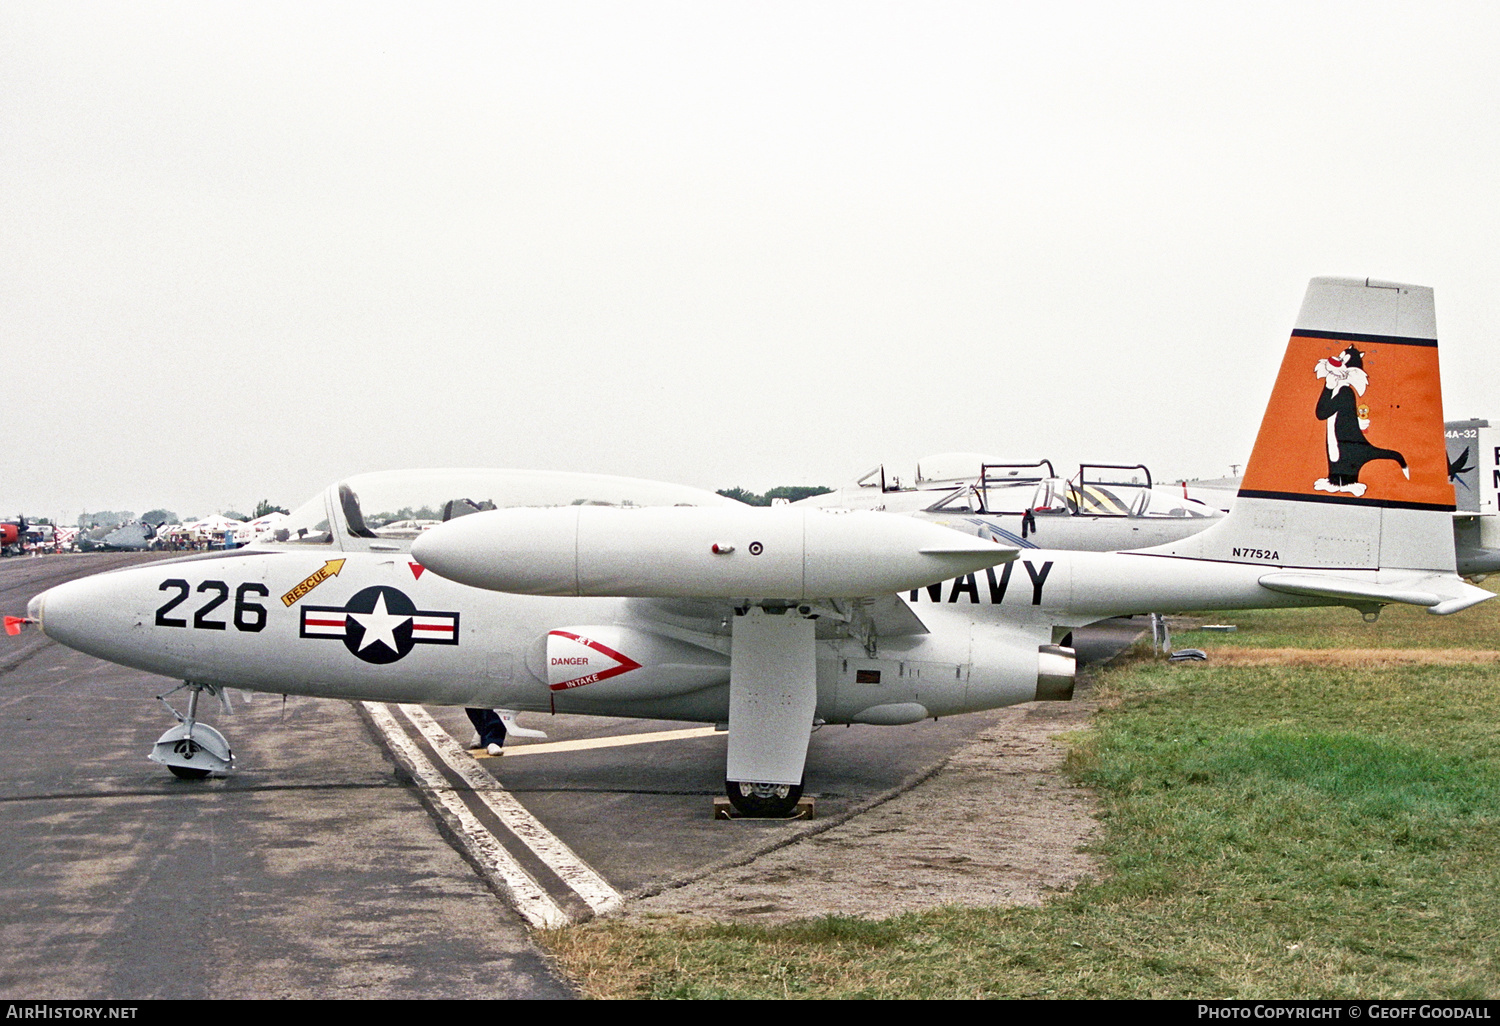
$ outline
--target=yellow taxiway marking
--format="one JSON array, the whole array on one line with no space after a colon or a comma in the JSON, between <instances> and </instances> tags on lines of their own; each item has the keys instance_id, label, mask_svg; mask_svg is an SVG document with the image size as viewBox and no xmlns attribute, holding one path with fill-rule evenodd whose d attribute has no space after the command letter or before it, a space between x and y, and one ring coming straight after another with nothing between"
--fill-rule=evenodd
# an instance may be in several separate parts
<instances>
[{"instance_id":1,"label":"yellow taxiway marking","mask_svg":"<svg viewBox=\"0 0 1500 1026\"><path fill-rule=\"evenodd\" d=\"M504 757L510 758L522 755L550 753L616 747L711 736L717 733L728 735L711 726L695 728L614 736L508 747L502 749ZM489 758L486 753L476 751L470 753L477 758Z\"/></svg>"}]
</instances>

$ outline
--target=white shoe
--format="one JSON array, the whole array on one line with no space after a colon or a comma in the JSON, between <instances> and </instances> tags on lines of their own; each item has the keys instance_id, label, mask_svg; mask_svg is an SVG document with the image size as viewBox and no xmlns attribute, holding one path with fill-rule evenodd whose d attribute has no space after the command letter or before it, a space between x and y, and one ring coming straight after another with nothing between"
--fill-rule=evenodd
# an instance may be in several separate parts
<instances>
[{"instance_id":1,"label":"white shoe","mask_svg":"<svg viewBox=\"0 0 1500 1026\"><path fill-rule=\"evenodd\" d=\"M487 753L491 756L500 756L503 750L500 744L492 743L487 746Z\"/></svg>"}]
</instances>

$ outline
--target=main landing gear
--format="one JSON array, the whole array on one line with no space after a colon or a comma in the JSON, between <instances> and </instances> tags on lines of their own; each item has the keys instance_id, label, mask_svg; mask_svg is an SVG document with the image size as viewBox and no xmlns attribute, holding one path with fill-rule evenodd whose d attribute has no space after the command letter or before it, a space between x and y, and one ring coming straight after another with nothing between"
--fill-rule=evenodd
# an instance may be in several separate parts
<instances>
[{"instance_id":1,"label":"main landing gear","mask_svg":"<svg viewBox=\"0 0 1500 1026\"><path fill-rule=\"evenodd\" d=\"M166 766L170 772L181 779L200 780L213 774L226 775L233 771L234 757L227 741L220 732L196 719L199 696L205 690L220 699L225 711L229 711L227 696L219 686L185 682L165 695L157 696L179 722L157 740L149 756L151 760ZM186 716L181 714L166 700L168 696L185 688L190 691Z\"/></svg>"},{"instance_id":2,"label":"main landing gear","mask_svg":"<svg viewBox=\"0 0 1500 1026\"><path fill-rule=\"evenodd\" d=\"M803 784L791 785L726 781L726 794L731 804L740 815L747 818L789 818L796 810L803 793Z\"/></svg>"},{"instance_id":3,"label":"main landing gear","mask_svg":"<svg viewBox=\"0 0 1500 1026\"><path fill-rule=\"evenodd\" d=\"M817 704L815 622L803 610L786 603L768 603L737 609L731 630L729 718L725 793L739 816L754 818L787 818L796 810L803 791L805 761Z\"/></svg>"}]
</instances>

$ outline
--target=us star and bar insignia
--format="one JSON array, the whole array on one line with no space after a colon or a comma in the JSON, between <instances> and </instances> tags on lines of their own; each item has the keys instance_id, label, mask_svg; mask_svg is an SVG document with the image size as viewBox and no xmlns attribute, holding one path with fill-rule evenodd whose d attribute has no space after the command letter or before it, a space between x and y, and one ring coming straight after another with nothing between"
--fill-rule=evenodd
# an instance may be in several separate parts
<instances>
[{"instance_id":1,"label":"us star and bar insignia","mask_svg":"<svg viewBox=\"0 0 1500 1026\"><path fill-rule=\"evenodd\" d=\"M367 662L381 664L394 662L404 657L418 644L459 645L459 613L418 610L410 598L398 589L387 586L374 586L358 591L343 607L302 605L300 637L340 640L353 655Z\"/></svg>"}]
</instances>

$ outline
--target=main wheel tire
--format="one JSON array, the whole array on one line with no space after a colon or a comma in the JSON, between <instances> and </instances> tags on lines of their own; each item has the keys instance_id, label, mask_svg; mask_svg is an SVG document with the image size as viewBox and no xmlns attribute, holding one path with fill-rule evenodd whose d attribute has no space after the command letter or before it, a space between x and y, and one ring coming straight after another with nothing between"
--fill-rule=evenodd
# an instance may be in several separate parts
<instances>
[{"instance_id":1,"label":"main wheel tire","mask_svg":"<svg viewBox=\"0 0 1500 1026\"><path fill-rule=\"evenodd\" d=\"M792 785L726 781L726 794L734 808L745 818L787 818L795 811L803 793L803 784Z\"/></svg>"},{"instance_id":2,"label":"main wheel tire","mask_svg":"<svg viewBox=\"0 0 1500 1026\"><path fill-rule=\"evenodd\" d=\"M188 767L173 765L169 765L168 768L173 775L181 779L190 780L201 780L210 777L210 770L192 767Z\"/></svg>"}]
</instances>

